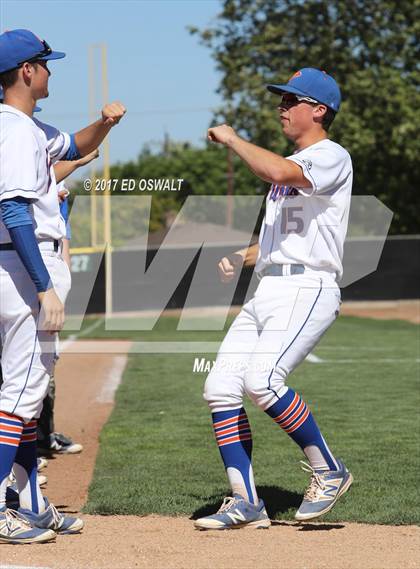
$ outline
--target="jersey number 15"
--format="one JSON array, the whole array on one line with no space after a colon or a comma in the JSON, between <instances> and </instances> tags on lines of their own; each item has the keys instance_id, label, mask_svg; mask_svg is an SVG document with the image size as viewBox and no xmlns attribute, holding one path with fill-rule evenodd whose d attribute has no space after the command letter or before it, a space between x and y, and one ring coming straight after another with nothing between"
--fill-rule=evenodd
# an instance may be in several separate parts
<instances>
[{"instance_id":1,"label":"jersey number 15","mask_svg":"<svg viewBox=\"0 0 420 569\"><path fill-rule=\"evenodd\" d=\"M303 211L303 207L286 207L281 210L281 234L299 233L297 234L303 233L304 227L304 223L302 217L298 214Z\"/></svg>"}]
</instances>

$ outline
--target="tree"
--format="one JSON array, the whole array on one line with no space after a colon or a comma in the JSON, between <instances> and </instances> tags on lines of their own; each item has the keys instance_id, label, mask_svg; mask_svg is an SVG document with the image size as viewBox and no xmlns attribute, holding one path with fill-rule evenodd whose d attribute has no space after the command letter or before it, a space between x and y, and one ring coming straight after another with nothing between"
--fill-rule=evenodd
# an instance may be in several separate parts
<instances>
[{"instance_id":1,"label":"tree","mask_svg":"<svg viewBox=\"0 0 420 569\"><path fill-rule=\"evenodd\" d=\"M209 196L207 211L200 212L202 222L210 219L224 225L226 218L226 211L220 208L220 200L212 200L211 196L227 195L227 149L210 143L207 148L195 148L186 143L176 143L166 140L160 152L153 154L147 147L143 148L136 161L113 165L110 174L111 180L133 179L137 181L136 191L124 192L119 183L112 192L112 196L120 195L126 197L135 195L152 196L150 223L145 224L144 217L139 218L137 209L128 210L115 199L113 203L113 216L118 220L112 227L114 245L118 246L134 235L138 235L148 230L153 232L164 227L168 212L178 212L189 195L204 195ZM255 177L238 157L234 159L234 179L235 195L254 195L265 191L266 184ZM73 246L84 246L90 243L90 210L87 208L72 220L74 240ZM176 192L141 191L137 183L141 180L158 179L182 179L181 190ZM246 204L236 202L233 221L234 229L247 229ZM102 214L102 202L103 192L98 192L98 232L101 240L103 235ZM72 191L72 200L75 195L87 195L80 181Z\"/></svg>"},{"instance_id":2,"label":"tree","mask_svg":"<svg viewBox=\"0 0 420 569\"><path fill-rule=\"evenodd\" d=\"M419 233L420 183L418 160L420 144L417 132L420 116L418 37L420 28L420 0L334 0L225 0L220 15L213 26L202 30L191 28L212 51L221 75L219 91L225 103L213 120L227 122L257 144L281 153L292 151L287 141L281 137L275 109L278 99L264 88L267 83L284 83L298 69L304 67L318 67L333 75L341 87L343 104L331 128L331 136L349 150L352 156L355 170L354 193L375 195L395 212L391 231L395 233Z\"/></svg>"}]
</instances>

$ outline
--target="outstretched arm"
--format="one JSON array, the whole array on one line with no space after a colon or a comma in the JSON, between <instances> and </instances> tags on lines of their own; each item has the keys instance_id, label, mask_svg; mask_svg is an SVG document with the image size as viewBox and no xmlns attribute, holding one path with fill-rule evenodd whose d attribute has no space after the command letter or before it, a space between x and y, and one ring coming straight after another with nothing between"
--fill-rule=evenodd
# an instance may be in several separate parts
<instances>
[{"instance_id":1,"label":"outstretched arm","mask_svg":"<svg viewBox=\"0 0 420 569\"><path fill-rule=\"evenodd\" d=\"M257 176L267 182L279 185L288 185L302 188L311 187L310 182L304 177L303 172L299 165L272 152L246 141L236 134L233 128L225 124L220 126L215 127L208 129L208 140L226 145L232 149L247 165Z\"/></svg>"},{"instance_id":2,"label":"outstretched arm","mask_svg":"<svg viewBox=\"0 0 420 569\"><path fill-rule=\"evenodd\" d=\"M102 142L112 127L119 123L119 122L126 112L125 108L120 102L115 102L105 106L102 110L102 118L83 129L75 133L75 143L81 156L85 156L97 148Z\"/></svg>"},{"instance_id":3,"label":"outstretched arm","mask_svg":"<svg viewBox=\"0 0 420 569\"><path fill-rule=\"evenodd\" d=\"M95 149L94 151L88 154L77 160L69 161L71 160L62 160L54 164L54 170L57 184L58 183L65 179L77 169L88 164L99 156L99 150Z\"/></svg>"}]
</instances>

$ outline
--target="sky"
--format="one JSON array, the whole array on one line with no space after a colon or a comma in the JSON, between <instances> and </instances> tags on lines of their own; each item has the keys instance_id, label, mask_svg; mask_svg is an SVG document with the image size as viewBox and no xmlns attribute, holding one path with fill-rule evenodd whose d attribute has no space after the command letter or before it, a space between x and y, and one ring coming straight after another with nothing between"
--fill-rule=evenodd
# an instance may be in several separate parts
<instances>
[{"instance_id":1,"label":"sky","mask_svg":"<svg viewBox=\"0 0 420 569\"><path fill-rule=\"evenodd\" d=\"M209 50L200 44L198 37L189 34L186 26L206 27L214 21L221 8L221 0L32 0L0 0L0 31L17 28L29 29L48 42L53 49L66 52L65 59L50 62L49 98L38 102L43 111L36 117L66 132L75 132L89 123L89 76L88 53L90 45L107 44L109 100L119 100L127 107L127 115L110 133L111 163L136 159L144 143L150 143L152 149L157 151L166 131L173 140L188 141L196 145L202 144L212 116L212 110L222 103L216 92L220 78ZM94 75L98 95L95 102L99 114L102 104L100 97L100 66L99 49L95 48L95 62L97 71Z\"/></svg>"}]
</instances>

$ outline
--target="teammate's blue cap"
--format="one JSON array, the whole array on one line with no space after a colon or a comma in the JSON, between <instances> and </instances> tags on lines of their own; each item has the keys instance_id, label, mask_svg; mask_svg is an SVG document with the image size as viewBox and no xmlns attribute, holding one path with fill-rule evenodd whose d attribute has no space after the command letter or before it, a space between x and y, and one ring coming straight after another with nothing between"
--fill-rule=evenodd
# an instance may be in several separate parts
<instances>
[{"instance_id":1,"label":"teammate's blue cap","mask_svg":"<svg viewBox=\"0 0 420 569\"><path fill-rule=\"evenodd\" d=\"M0 84L0 103L3 103L4 96L2 88ZM35 112L39 112L43 109L38 106L35 106L33 110Z\"/></svg>"},{"instance_id":2,"label":"teammate's blue cap","mask_svg":"<svg viewBox=\"0 0 420 569\"><path fill-rule=\"evenodd\" d=\"M20 67L25 62L32 62L38 60L46 60L59 59L65 57L65 53L52 50L47 43L39 38L29 30L21 29L7 31L0 35L0 74Z\"/></svg>"},{"instance_id":3,"label":"teammate's blue cap","mask_svg":"<svg viewBox=\"0 0 420 569\"><path fill-rule=\"evenodd\" d=\"M324 104L336 112L340 109L341 95L338 85L334 79L324 71L314 68L303 68L295 73L286 84L271 84L267 86L268 90L276 94L291 93L296 95L309 97L319 102Z\"/></svg>"}]
</instances>

